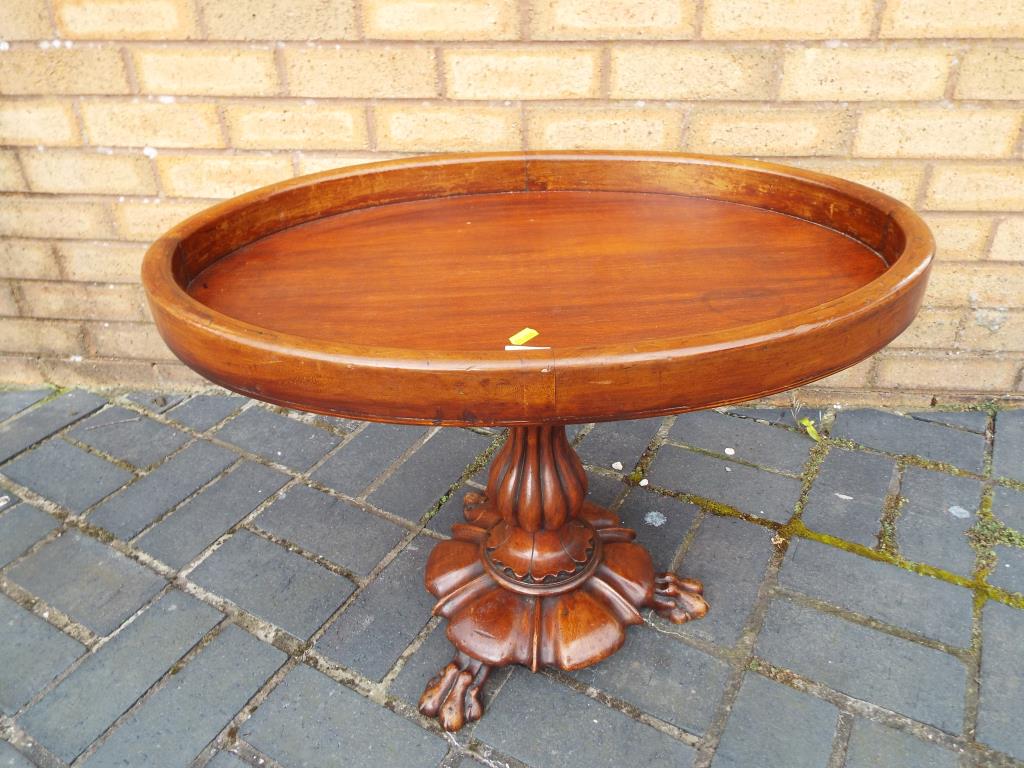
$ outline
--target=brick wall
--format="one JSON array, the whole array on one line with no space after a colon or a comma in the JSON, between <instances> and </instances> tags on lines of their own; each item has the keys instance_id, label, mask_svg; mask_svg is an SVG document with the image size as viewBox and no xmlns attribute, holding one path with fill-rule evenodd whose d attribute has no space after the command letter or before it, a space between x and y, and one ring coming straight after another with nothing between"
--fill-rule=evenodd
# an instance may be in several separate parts
<instances>
[{"instance_id":1,"label":"brick wall","mask_svg":"<svg viewBox=\"0 0 1024 768\"><path fill-rule=\"evenodd\" d=\"M1024 164L1021 139L1024 96L1024 2L1017 0L331 0L8 0L0 4L0 335L0 381L180 387L198 380L171 357L150 324L136 273L147 242L176 221L214 201L279 179L375 158L436 151L586 147L663 149L766 157L855 179L903 199L922 211L938 237L939 255L926 306L914 327L876 358L825 381L814 396L846 399L1003 398L1024 393Z\"/></svg>"}]
</instances>

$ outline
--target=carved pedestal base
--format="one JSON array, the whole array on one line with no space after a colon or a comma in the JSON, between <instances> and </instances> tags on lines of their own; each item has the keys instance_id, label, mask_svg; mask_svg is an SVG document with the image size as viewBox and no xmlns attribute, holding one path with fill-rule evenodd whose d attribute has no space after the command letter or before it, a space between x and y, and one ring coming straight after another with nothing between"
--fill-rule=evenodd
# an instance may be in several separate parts
<instances>
[{"instance_id":1,"label":"carved pedestal base","mask_svg":"<svg viewBox=\"0 0 1024 768\"><path fill-rule=\"evenodd\" d=\"M633 541L637 534L609 512L586 501L563 525L526 536L521 528L509 524L486 496L467 494L465 510L466 522L453 525L453 539L436 545L427 564L425 586L438 599L433 611L449 619L448 635L459 654L431 681L420 700L420 712L439 719L444 729L454 731L483 715L480 690L491 668L517 663L535 671L547 666L570 671L596 664L622 647L628 626L644 622L640 610L647 606L677 625L708 612L699 582L678 578L674 573L655 574L648 551Z\"/></svg>"}]
</instances>

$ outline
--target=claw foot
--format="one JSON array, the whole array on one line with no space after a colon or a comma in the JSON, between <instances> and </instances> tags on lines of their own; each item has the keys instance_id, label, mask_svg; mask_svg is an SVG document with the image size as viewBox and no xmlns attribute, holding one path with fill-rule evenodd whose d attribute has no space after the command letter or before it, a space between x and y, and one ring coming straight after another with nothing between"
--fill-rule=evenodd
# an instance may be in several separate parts
<instances>
[{"instance_id":1,"label":"claw foot","mask_svg":"<svg viewBox=\"0 0 1024 768\"><path fill-rule=\"evenodd\" d=\"M691 620L702 618L707 612L709 607L703 596L703 585L699 580L682 578L671 572L656 575L654 594L650 604L661 617L674 623L681 624Z\"/></svg>"},{"instance_id":2,"label":"claw foot","mask_svg":"<svg viewBox=\"0 0 1024 768\"><path fill-rule=\"evenodd\" d=\"M419 711L429 717L437 717L445 730L452 732L460 730L467 722L479 720L483 713L483 705L480 699L483 687L491 671L491 667L458 651L454 660L443 668L439 674L430 680L419 702Z\"/></svg>"}]
</instances>

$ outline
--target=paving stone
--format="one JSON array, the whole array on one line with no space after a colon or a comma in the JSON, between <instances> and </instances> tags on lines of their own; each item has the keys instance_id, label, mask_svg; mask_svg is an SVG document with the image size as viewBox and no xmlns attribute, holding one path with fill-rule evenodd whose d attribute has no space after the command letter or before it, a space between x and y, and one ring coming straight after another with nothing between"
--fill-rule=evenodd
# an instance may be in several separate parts
<instances>
[{"instance_id":1,"label":"paving stone","mask_svg":"<svg viewBox=\"0 0 1024 768\"><path fill-rule=\"evenodd\" d=\"M327 431L260 407L251 407L234 418L216 432L217 437L274 462L302 471L306 470L340 442L340 438Z\"/></svg>"},{"instance_id":2,"label":"paving stone","mask_svg":"<svg viewBox=\"0 0 1024 768\"><path fill-rule=\"evenodd\" d=\"M91 512L88 522L102 527L125 540L132 538L165 512L179 503L211 480L238 459L238 455L229 450L204 441L198 441L185 448L151 472L104 501Z\"/></svg>"},{"instance_id":3,"label":"paving stone","mask_svg":"<svg viewBox=\"0 0 1024 768\"><path fill-rule=\"evenodd\" d=\"M971 639L973 593L969 590L928 576L916 574L893 565L874 560L811 540L795 539L790 543L779 577L780 586L813 596L835 605L958 647L969 648Z\"/></svg>"},{"instance_id":4,"label":"paving stone","mask_svg":"<svg viewBox=\"0 0 1024 768\"><path fill-rule=\"evenodd\" d=\"M924 421L960 428L980 434L984 434L988 425L989 416L987 412L981 411L962 411L958 412L927 411L907 414L913 418Z\"/></svg>"},{"instance_id":5,"label":"paving stone","mask_svg":"<svg viewBox=\"0 0 1024 768\"><path fill-rule=\"evenodd\" d=\"M905 471L900 493L906 500L896 521L896 541L900 553L909 560L931 564L968 577L972 575L975 563L975 554L965 533L977 522L977 514L981 501L981 483L970 478L950 476L944 473L909 466Z\"/></svg>"},{"instance_id":6,"label":"paving stone","mask_svg":"<svg viewBox=\"0 0 1024 768\"><path fill-rule=\"evenodd\" d=\"M35 694L71 664L86 649L82 644L61 632L3 595L0 595L0 713L11 715L27 703Z\"/></svg>"},{"instance_id":7,"label":"paving stone","mask_svg":"<svg viewBox=\"0 0 1024 768\"><path fill-rule=\"evenodd\" d=\"M730 671L725 663L686 644L646 626L630 628L624 646L608 659L572 674L578 680L637 706L641 710L696 735L702 735L710 724Z\"/></svg>"},{"instance_id":8,"label":"paving stone","mask_svg":"<svg viewBox=\"0 0 1024 768\"><path fill-rule=\"evenodd\" d=\"M730 646L736 642L753 606L769 560L773 550L770 530L741 520L709 516L701 521L694 539L677 571L680 575L702 580L705 588L704 594L711 607L707 615L699 621L689 622L673 629L684 634Z\"/></svg>"},{"instance_id":9,"label":"paving stone","mask_svg":"<svg viewBox=\"0 0 1024 768\"><path fill-rule=\"evenodd\" d=\"M173 394L151 391L140 391L128 393L124 398L152 412L160 414L172 408L183 401L186 396L182 394Z\"/></svg>"},{"instance_id":10,"label":"paving stone","mask_svg":"<svg viewBox=\"0 0 1024 768\"><path fill-rule=\"evenodd\" d=\"M992 513L997 519L1020 532L1024 532L1024 493L1016 490L1002 487L996 487L993 494Z\"/></svg>"},{"instance_id":11,"label":"paving stone","mask_svg":"<svg viewBox=\"0 0 1024 768\"><path fill-rule=\"evenodd\" d=\"M327 630L317 644L317 648L328 657L375 680L381 680L431 617L434 599L422 585L422 575L430 552L436 542L421 536L411 542L355 600Z\"/></svg>"},{"instance_id":12,"label":"paving stone","mask_svg":"<svg viewBox=\"0 0 1024 768\"><path fill-rule=\"evenodd\" d=\"M443 621L434 628L419 647L407 661L388 689L388 693L399 698L412 706L418 706L419 699L430 679L452 660L455 651L446 634L447 621ZM485 695L491 688L485 687Z\"/></svg>"},{"instance_id":13,"label":"paving stone","mask_svg":"<svg viewBox=\"0 0 1024 768\"><path fill-rule=\"evenodd\" d=\"M135 544L141 548L174 568L181 568L196 557L230 528L253 511L257 506L273 494L290 479L287 475L260 464L244 461L228 474L220 478L147 531Z\"/></svg>"},{"instance_id":14,"label":"paving stone","mask_svg":"<svg viewBox=\"0 0 1024 768\"><path fill-rule=\"evenodd\" d=\"M2 469L3 473L12 480L75 512L82 512L132 479L132 474L108 461L79 449L58 438L44 443L38 447L18 457Z\"/></svg>"},{"instance_id":15,"label":"paving stone","mask_svg":"<svg viewBox=\"0 0 1024 768\"><path fill-rule=\"evenodd\" d=\"M35 768L34 764L12 746L6 742L0 740L0 767L7 768Z\"/></svg>"},{"instance_id":16,"label":"paving stone","mask_svg":"<svg viewBox=\"0 0 1024 768\"><path fill-rule=\"evenodd\" d=\"M286 659L285 654L234 626L228 626L176 675L124 721L84 764L92 768L143 766L147 768L176 768L188 764L221 731L244 704Z\"/></svg>"},{"instance_id":17,"label":"paving stone","mask_svg":"<svg viewBox=\"0 0 1024 768\"><path fill-rule=\"evenodd\" d=\"M462 475L466 469L492 442L485 436L464 429L448 428L439 431L422 447L398 467L390 477L368 497L368 501L375 506L414 521L420 519Z\"/></svg>"},{"instance_id":18,"label":"paving stone","mask_svg":"<svg viewBox=\"0 0 1024 768\"><path fill-rule=\"evenodd\" d=\"M609 469L614 469L613 464L620 461L623 467L622 471L628 474L633 469L661 426L663 418L645 419L597 423L577 447L577 451L584 463Z\"/></svg>"},{"instance_id":19,"label":"paving stone","mask_svg":"<svg viewBox=\"0 0 1024 768\"><path fill-rule=\"evenodd\" d=\"M831 704L751 672L746 672L711 765L715 768L822 768L828 763L835 734L838 711Z\"/></svg>"},{"instance_id":20,"label":"paving stone","mask_svg":"<svg viewBox=\"0 0 1024 768\"><path fill-rule=\"evenodd\" d=\"M354 497L359 496L371 482L375 479L427 432L426 428L387 424L370 424L320 466L310 477L315 481Z\"/></svg>"},{"instance_id":21,"label":"paving stone","mask_svg":"<svg viewBox=\"0 0 1024 768\"><path fill-rule=\"evenodd\" d=\"M69 436L74 439L139 468L150 467L182 446L189 439L186 434L166 425L160 423L129 409L114 407L100 412L88 418L69 431Z\"/></svg>"},{"instance_id":22,"label":"paving stone","mask_svg":"<svg viewBox=\"0 0 1024 768\"><path fill-rule=\"evenodd\" d=\"M839 412L832 427L831 436L848 439L863 445L892 453L916 455L938 462L944 462L977 473L982 471L985 446L984 436L888 412L866 409Z\"/></svg>"},{"instance_id":23,"label":"paving stone","mask_svg":"<svg viewBox=\"0 0 1024 768\"><path fill-rule=\"evenodd\" d=\"M625 765L680 768L692 765L695 753L692 748L621 713L553 681L544 675L517 668L490 705L486 714L475 728L473 735L496 749L529 765L547 768L564 768L580 766L620 768Z\"/></svg>"},{"instance_id":24,"label":"paving stone","mask_svg":"<svg viewBox=\"0 0 1024 768\"><path fill-rule=\"evenodd\" d=\"M297 486L290 489L260 514L254 521L258 527L362 575L368 574L387 553L393 549L406 534L406 530L360 508L305 486Z\"/></svg>"},{"instance_id":25,"label":"paving stone","mask_svg":"<svg viewBox=\"0 0 1024 768\"><path fill-rule=\"evenodd\" d=\"M664 571L670 568L673 559L699 511L696 506L640 488L633 488L629 493L618 512L624 525L634 529L637 534L636 540L650 551L656 571Z\"/></svg>"},{"instance_id":26,"label":"paving stone","mask_svg":"<svg viewBox=\"0 0 1024 768\"><path fill-rule=\"evenodd\" d=\"M245 398L237 396L211 395L201 395L194 396L167 412L168 417L181 424L200 432L208 430L239 410L246 402Z\"/></svg>"},{"instance_id":27,"label":"paving stone","mask_svg":"<svg viewBox=\"0 0 1024 768\"><path fill-rule=\"evenodd\" d=\"M221 751L216 753L212 760L206 764L208 768L249 768L249 763L244 762L239 758L229 752Z\"/></svg>"},{"instance_id":28,"label":"paving stone","mask_svg":"<svg viewBox=\"0 0 1024 768\"><path fill-rule=\"evenodd\" d=\"M996 559L996 564L986 580L992 585L1008 591L1024 594L1024 550L1016 547L998 545L993 548Z\"/></svg>"},{"instance_id":29,"label":"paving stone","mask_svg":"<svg viewBox=\"0 0 1024 768\"><path fill-rule=\"evenodd\" d=\"M588 487L586 500L601 507L608 508L612 507L617 500L628 487L622 479L594 472L586 472Z\"/></svg>"},{"instance_id":30,"label":"paving stone","mask_svg":"<svg viewBox=\"0 0 1024 768\"><path fill-rule=\"evenodd\" d=\"M781 425L804 429L798 422L807 417L816 425L820 425L822 421L824 412L817 408L802 408L798 410L794 419L793 409L781 407L768 407L764 408L729 408L728 412L742 417L755 419L767 422L771 424Z\"/></svg>"},{"instance_id":31,"label":"paving stone","mask_svg":"<svg viewBox=\"0 0 1024 768\"><path fill-rule=\"evenodd\" d=\"M67 531L10 569L6 575L9 579L90 629L98 635L107 635L119 626L140 607L155 595L166 583L164 579L115 550L77 531Z\"/></svg>"},{"instance_id":32,"label":"paving stone","mask_svg":"<svg viewBox=\"0 0 1024 768\"><path fill-rule=\"evenodd\" d=\"M832 448L826 456L808 494L801 519L807 527L849 541L872 547L876 545L884 503L895 469L895 462L887 458L860 452Z\"/></svg>"},{"instance_id":33,"label":"paving stone","mask_svg":"<svg viewBox=\"0 0 1024 768\"><path fill-rule=\"evenodd\" d=\"M16 454L103 406L106 402L102 397L82 390L73 390L39 406L0 426L0 462L6 461Z\"/></svg>"},{"instance_id":34,"label":"paving stone","mask_svg":"<svg viewBox=\"0 0 1024 768\"><path fill-rule=\"evenodd\" d=\"M802 471L813 443L811 439L788 430L761 424L752 420L733 417L713 411L701 411L679 415L668 435L669 440L722 454L728 449L734 451L733 458L797 474Z\"/></svg>"},{"instance_id":35,"label":"paving stone","mask_svg":"<svg viewBox=\"0 0 1024 768\"><path fill-rule=\"evenodd\" d=\"M20 503L21 499L13 493L0 488L0 512L7 510Z\"/></svg>"},{"instance_id":36,"label":"paving stone","mask_svg":"<svg viewBox=\"0 0 1024 768\"><path fill-rule=\"evenodd\" d=\"M1024 710L1024 656L1020 651L1021 639L1024 635L1024 611L990 600L984 605L982 617L983 638L982 643L980 702L978 717L977 740L1024 761L1024 731L1021 727L1020 713Z\"/></svg>"},{"instance_id":37,"label":"paving stone","mask_svg":"<svg viewBox=\"0 0 1024 768\"><path fill-rule=\"evenodd\" d=\"M858 719L854 722L848 746L845 768L880 768L884 766L903 768L958 768L958 754L942 748L934 743L921 740L908 733L899 731L862 719Z\"/></svg>"},{"instance_id":38,"label":"paving stone","mask_svg":"<svg viewBox=\"0 0 1024 768\"><path fill-rule=\"evenodd\" d=\"M20 503L0 514L0 568L22 554L36 542L56 527L56 520L48 514L29 504Z\"/></svg>"},{"instance_id":39,"label":"paving stone","mask_svg":"<svg viewBox=\"0 0 1024 768\"><path fill-rule=\"evenodd\" d=\"M776 598L770 605L764 626L757 641L756 654L774 665L786 668L855 698L871 702L952 733L959 733L962 729L966 669L955 657L913 642L799 605L786 599Z\"/></svg>"},{"instance_id":40,"label":"paving stone","mask_svg":"<svg viewBox=\"0 0 1024 768\"><path fill-rule=\"evenodd\" d=\"M750 515L783 523L791 517L800 492L800 480L699 454L667 444L658 452L649 474L652 483L662 487L698 496L733 507Z\"/></svg>"},{"instance_id":41,"label":"paving stone","mask_svg":"<svg viewBox=\"0 0 1024 768\"><path fill-rule=\"evenodd\" d=\"M112 640L88 658L51 692L22 716L18 723L49 750L66 762L70 762L120 716L182 656L222 619L222 615L213 608L178 591L171 591L151 606Z\"/></svg>"},{"instance_id":42,"label":"paving stone","mask_svg":"<svg viewBox=\"0 0 1024 768\"><path fill-rule=\"evenodd\" d=\"M241 738L282 765L293 766L343 765L347 768L377 768L383 766L399 766L411 768L436 766L446 755L449 746L443 738L420 728L412 722L374 703L355 692L306 666L299 666L292 670L249 719L241 727Z\"/></svg>"},{"instance_id":43,"label":"paving stone","mask_svg":"<svg viewBox=\"0 0 1024 768\"><path fill-rule=\"evenodd\" d=\"M1019 481L1024 483L1024 410L1001 411L996 415L995 426L995 434L993 454L993 474L998 477L1004 477Z\"/></svg>"},{"instance_id":44,"label":"paving stone","mask_svg":"<svg viewBox=\"0 0 1024 768\"><path fill-rule=\"evenodd\" d=\"M191 573L190 580L302 639L308 638L354 590L354 585L346 579L323 568L301 556L242 529L229 539Z\"/></svg>"},{"instance_id":45,"label":"paving stone","mask_svg":"<svg viewBox=\"0 0 1024 768\"><path fill-rule=\"evenodd\" d=\"M40 388L29 390L12 390L0 391L0 421L5 420L38 402L52 393L50 388Z\"/></svg>"}]
</instances>

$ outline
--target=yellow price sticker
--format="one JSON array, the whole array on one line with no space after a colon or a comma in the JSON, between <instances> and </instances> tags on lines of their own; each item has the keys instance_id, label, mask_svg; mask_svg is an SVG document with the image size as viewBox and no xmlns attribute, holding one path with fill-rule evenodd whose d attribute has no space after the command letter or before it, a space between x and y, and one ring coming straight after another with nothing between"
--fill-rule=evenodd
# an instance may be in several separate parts
<instances>
[{"instance_id":1,"label":"yellow price sticker","mask_svg":"<svg viewBox=\"0 0 1024 768\"><path fill-rule=\"evenodd\" d=\"M540 332L527 326L515 334L509 337L509 342L513 345L522 345L538 336Z\"/></svg>"}]
</instances>

